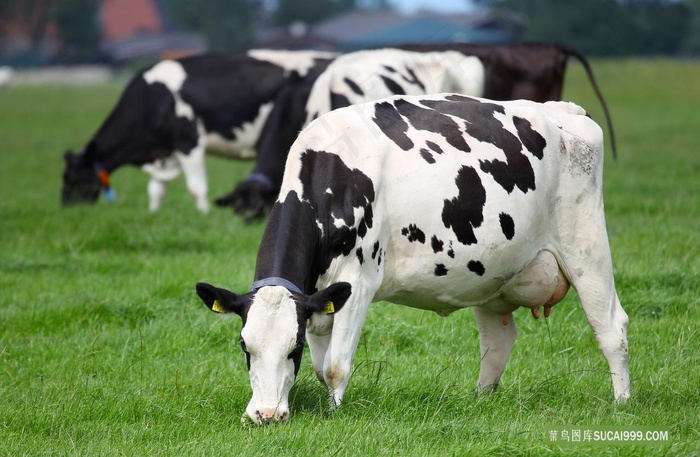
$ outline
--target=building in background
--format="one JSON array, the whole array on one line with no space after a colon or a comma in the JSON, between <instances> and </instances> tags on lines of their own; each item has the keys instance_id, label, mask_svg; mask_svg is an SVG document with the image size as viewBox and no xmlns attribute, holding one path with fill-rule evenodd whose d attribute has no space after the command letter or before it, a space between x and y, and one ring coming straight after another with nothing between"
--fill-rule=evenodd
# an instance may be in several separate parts
<instances>
[{"instance_id":1,"label":"building in background","mask_svg":"<svg viewBox=\"0 0 700 457\"><path fill-rule=\"evenodd\" d=\"M447 14L424 12L407 14L392 10L354 10L326 19L311 26L298 22L288 27L270 27L272 12L264 1L250 1L242 4L251 14L236 10L233 2L217 4L229 14L225 18L219 10L203 7L196 3L168 0L0 0L0 64L30 66L43 64L101 62L123 64L135 61L177 57L205 52L209 49L245 49L249 46L290 49L323 49L343 52L409 43L471 42L484 43L515 41L523 25L515 19L486 12ZM236 32L251 28L251 40L235 42ZM187 22L187 32L169 16L178 10L177 22L181 26ZM229 28L220 33L215 28L223 25ZM207 40L206 35L218 38L216 43Z\"/></svg>"},{"instance_id":2,"label":"building in background","mask_svg":"<svg viewBox=\"0 0 700 457\"><path fill-rule=\"evenodd\" d=\"M454 42L497 43L516 41L522 28L522 22L514 17L497 16L488 12L479 12L453 15L423 12L411 14L404 14L393 11L368 11L356 10L328 19L310 27L298 22L287 28L271 28L260 30L256 43L258 47L285 48L304 48L311 47L346 52L367 48L386 47L409 43L420 43L424 44Z\"/></svg>"}]
</instances>

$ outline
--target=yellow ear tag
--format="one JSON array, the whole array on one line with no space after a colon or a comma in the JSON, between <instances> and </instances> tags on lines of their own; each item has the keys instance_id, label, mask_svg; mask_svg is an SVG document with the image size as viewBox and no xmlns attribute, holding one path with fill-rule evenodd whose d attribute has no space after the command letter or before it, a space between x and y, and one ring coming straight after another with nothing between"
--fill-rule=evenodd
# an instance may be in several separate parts
<instances>
[{"instance_id":1,"label":"yellow ear tag","mask_svg":"<svg viewBox=\"0 0 700 457\"><path fill-rule=\"evenodd\" d=\"M330 302L327 302L323 309L319 312L322 314L331 314L335 312L334 305L332 301L328 301Z\"/></svg>"},{"instance_id":2,"label":"yellow ear tag","mask_svg":"<svg viewBox=\"0 0 700 457\"><path fill-rule=\"evenodd\" d=\"M212 311L219 313L226 313L226 311L220 304L218 300L215 300L211 307Z\"/></svg>"}]
</instances>

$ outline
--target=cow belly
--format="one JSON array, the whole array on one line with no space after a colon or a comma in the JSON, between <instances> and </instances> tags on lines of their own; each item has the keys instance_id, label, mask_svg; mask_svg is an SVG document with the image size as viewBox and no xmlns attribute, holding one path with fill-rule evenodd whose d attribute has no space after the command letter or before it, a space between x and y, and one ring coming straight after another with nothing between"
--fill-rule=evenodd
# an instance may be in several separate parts
<instances>
[{"instance_id":1,"label":"cow belly","mask_svg":"<svg viewBox=\"0 0 700 457\"><path fill-rule=\"evenodd\" d=\"M410 265L402 265L402 272L393 277L385 277L385 282L375 296L375 300L385 300L390 302L415 308L434 311L444 315L465 307L480 306L500 314L506 314L512 312L519 307L538 308L542 306L551 307L563 299L570 285L552 253L548 250L540 250L523 268L501 269L485 277L473 278L472 272L465 270L463 276L435 276L435 272L422 269L416 264L412 269ZM516 259L510 267L520 264ZM414 270L414 274L410 274L409 270ZM387 262L392 262L388 255Z\"/></svg>"},{"instance_id":2,"label":"cow belly","mask_svg":"<svg viewBox=\"0 0 700 457\"><path fill-rule=\"evenodd\" d=\"M252 159L256 157L256 152L254 148L255 142L249 139L235 140L229 140L217 134L208 134L206 138L207 152L214 155L230 159Z\"/></svg>"}]
</instances>

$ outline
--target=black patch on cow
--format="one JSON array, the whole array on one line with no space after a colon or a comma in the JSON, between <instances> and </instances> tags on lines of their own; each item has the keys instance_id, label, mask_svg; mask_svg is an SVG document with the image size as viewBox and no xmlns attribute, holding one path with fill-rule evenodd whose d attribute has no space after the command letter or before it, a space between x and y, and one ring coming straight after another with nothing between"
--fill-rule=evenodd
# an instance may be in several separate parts
<instances>
[{"instance_id":1,"label":"black patch on cow","mask_svg":"<svg viewBox=\"0 0 700 457\"><path fill-rule=\"evenodd\" d=\"M485 272L485 268L481 262L472 260L468 262L467 266L469 270L473 272L479 276L483 276Z\"/></svg>"},{"instance_id":2,"label":"black patch on cow","mask_svg":"<svg viewBox=\"0 0 700 457\"><path fill-rule=\"evenodd\" d=\"M339 156L322 151L306 150L301 156L301 169L299 177L303 187L302 199L310 202L317 217L322 217L317 222L322 226L323 250L319 253L325 257L320 260L319 274L323 274L327 269L332 259L341 255L348 256L355 246L359 232L365 233L373 225L373 213L371 207L375 197L374 187L370 178L357 169L350 169ZM355 221L354 208L361 208L364 214L361 220ZM347 224L336 228L332 218L342 219ZM329 194L326 189L332 190Z\"/></svg>"},{"instance_id":3,"label":"black patch on cow","mask_svg":"<svg viewBox=\"0 0 700 457\"><path fill-rule=\"evenodd\" d=\"M521 140L504 128L503 124L495 117L496 113L505 114L505 108L501 105L485 102L458 95L449 95L443 100L423 100L421 103L438 111L465 119L466 132L477 140L492 144L505 153L506 162L497 159L481 162L481 170L491 174L496 182L500 185L510 194L516 186L524 193L535 189L535 177L533 168L529 160L522 152L522 145ZM536 144L537 140L528 139Z\"/></svg>"},{"instance_id":4,"label":"black patch on cow","mask_svg":"<svg viewBox=\"0 0 700 457\"><path fill-rule=\"evenodd\" d=\"M425 233L421 230L414 224L411 224L407 227L403 227L401 231L402 235L406 236L409 242L419 241L421 244L425 244L426 238Z\"/></svg>"},{"instance_id":5,"label":"black patch on cow","mask_svg":"<svg viewBox=\"0 0 700 457\"><path fill-rule=\"evenodd\" d=\"M380 249L377 260L377 264L378 266L381 265L382 259L383 250Z\"/></svg>"},{"instance_id":6,"label":"black patch on cow","mask_svg":"<svg viewBox=\"0 0 700 457\"><path fill-rule=\"evenodd\" d=\"M378 126L383 133L402 149L407 151L414 147L414 143L406 134L409 127L394 106L388 102L381 102L376 105L373 120Z\"/></svg>"},{"instance_id":7,"label":"black patch on cow","mask_svg":"<svg viewBox=\"0 0 700 457\"><path fill-rule=\"evenodd\" d=\"M434 164L436 162L434 157L432 155L427 149L423 148L420 149L420 154L423 159L428 163L430 164Z\"/></svg>"},{"instance_id":8,"label":"black patch on cow","mask_svg":"<svg viewBox=\"0 0 700 457\"><path fill-rule=\"evenodd\" d=\"M527 119L515 116L513 118L514 127L515 126L522 144L536 157L541 160L544 155L544 149L547 143L544 137L538 132L533 129L531 123Z\"/></svg>"},{"instance_id":9,"label":"black patch on cow","mask_svg":"<svg viewBox=\"0 0 700 457\"><path fill-rule=\"evenodd\" d=\"M373 246L373 250L371 255L372 259L376 259L377 254L379 250L379 241L376 241Z\"/></svg>"},{"instance_id":10,"label":"black patch on cow","mask_svg":"<svg viewBox=\"0 0 700 457\"><path fill-rule=\"evenodd\" d=\"M442 219L446 229L451 227L456 236L458 241L466 245L475 244L477 240L474 233L474 229L480 226L483 221L483 209L486 199L486 193L478 173L471 167L463 166L459 171L455 179L459 192L458 196L450 200L444 200L444 204L442 214Z\"/></svg>"},{"instance_id":11,"label":"black patch on cow","mask_svg":"<svg viewBox=\"0 0 700 457\"><path fill-rule=\"evenodd\" d=\"M444 264L437 264L436 263L434 272L435 276L443 276L447 275L448 271Z\"/></svg>"},{"instance_id":12,"label":"black patch on cow","mask_svg":"<svg viewBox=\"0 0 700 457\"><path fill-rule=\"evenodd\" d=\"M359 261L359 262L361 266L364 262L364 257L362 249L362 247L358 247L356 251L356 255Z\"/></svg>"},{"instance_id":13,"label":"black patch on cow","mask_svg":"<svg viewBox=\"0 0 700 457\"><path fill-rule=\"evenodd\" d=\"M431 246L435 254L436 253L443 251L443 247L444 245L443 241L438 239L437 236L433 235L431 239Z\"/></svg>"},{"instance_id":14,"label":"black patch on cow","mask_svg":"<svg viewBox=\"0 0 700 457\"><path fill-rule=\"evenodd\" d=\"M499 219L500 225L503 233L508 240L512 239L515 233L514 221L511 216L505 213L499 213Z\"/></svg>"},{"instance_id":15,"label":"black patch on cow","mask_svg":"<svg viewBox=\"0 0 700 457\"><path fill-rule=\"evenodd\" d=\"M407 77L404 75L402 75L403 79L407 82L411 84L414 84L420 87L421 91L421 92L425 93L426 92L426 88L424 84L418 79L414 71L410 67L406 66L405 67L406 71L407 71L410 76L411 77Z\"/></svg>"},{"instance_id":16,"label":"black patch on cow","mask_svg":"<svg viewBox=\"0 0 700 457\"><path fill-rule=\"evenodd\" d=\"M345 95L331 91L330 97L331 105L331 109L333 110L344 107L350 106L351 104L349 100Z\"/></svg>"},{"instance_id":17,"label":"black patch on cow","mask_svg":"<svg viewBox=\"0 0 700 457\"><path fill-rule=\"evenodd\" d=\"M380 77L383 82L392 94L399 95L405 95L405 91L404 90L400 85L390 78L380 75Z\"/></svg>"},{"instance_id":18,"label":"black patch on cow","mask_svg":"<svg viewBox=\"0 0 700 457\"><path fill-rule=\"evenodd\" d=\"M366 214L360 221L358 225L358 229L357 233L360 238L364 238L369 228L371 228L371 222L373 217L372 212L372 206L367 206L366 211L369 215ZM368 218L370 222L369 227L367 222Z\"/></svg>"},{"instance_id":19,"label":"black patch on cow","mask_svg":"<svg viewBox=\"0 0 700 457\"><path fill-rule=\"evenodd\" d=\"M296 342L295 347L289 355L288 358L292 360L294 364L294 373L296 378L300 367L304 349L306 322L306 311L295 297L298 330L297 331Z\"/></svg>"},{"instance_id":20,"label":"black patch on cow","mask_svg":"<svg viewBox=\"0 0 700 457\"><path fill-rule=\"evenodd\" d=\"M426 144L430 149L439 154L443 154L444 152L439 145L431 141L426 141Z\"/></svg>"},{"instance_id":21,"label":"black patch on cow","mask_svg":"<svg viewBox=\"0 0 700 457\"><path fill-rule=\"evenodd\" d=\"M239 127L256 119L263 104L274 100L279 90L287 84L301 79L296 71L288 72L282 67L265 60L259 60L249 56L226 53L212 53L179 60L183 67L187 76L179 92L182 100L192 106L196 116L204 125L207 132L215 132L227 139L235 139L234 127ZM149 98L142 98L140 104L160 107L157 102Z\"/></svg>"},{"instance_id":22,"label":"black patch on cow","mask_svg":"<svg viewBox=\"0 0 700 457\"><path fill-rule=\"evenodd\" d=\"M364 96L364 93L358 84L357 85L354 81L347 77L346 78L345 76L344 81L352 91L356 94L360 96Z\"/></svg>"},{"instance_id":23,"label":"black patch on cow","mask_svg":"<svg viewBox=\"0 0 700 457\"><path fill-rule=\"evenodd\" d=\"M452 246L452 241L449 241L449 247L447 251L447 255L451 258L455 259L455 253Z\"/></svg>"},{"instance_id":24,"label":"black patch on cow","mask_svg":"<svg viewBox=\"0 0 700 457\"><path fill-rule=\"evenodd\" d=\"M382 67L386 69L388 71L392 73L396 73L398 71L391 66L389 65L382 65Z\"/></svg>"},{"instance_id":25,"label":"black patch on cow","mask_svg":"<svg viewBox=\"0 0 700 457\"><path fill-rule=\"evenodd\" d=\"M409 120L410 124L416 129L434 132L443 136L449 144L458 149L467 152L472 150L466 142L458 124L451 118L437 111L420 107L405 100L396 100L395 105L398 112Z\"/></svg>"}]
</instances>

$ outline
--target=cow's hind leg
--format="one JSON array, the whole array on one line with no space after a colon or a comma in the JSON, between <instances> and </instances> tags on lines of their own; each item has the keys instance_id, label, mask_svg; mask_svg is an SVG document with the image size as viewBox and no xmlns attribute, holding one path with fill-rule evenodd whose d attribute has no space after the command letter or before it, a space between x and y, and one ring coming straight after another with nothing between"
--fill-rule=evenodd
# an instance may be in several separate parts
<instances>
[{"instance_id":1,"label":"cow's hind leg","mask_svg":"<svg viewBox=\"0 0 700 457\"><path fill-rule=\"evenodd\" d=\"M611 256L602 207L602 202L596 204L596 200L592 199L595 209L589 213L599 217L588 217L584 220L572 220L570 241L566 245L570 247L560 253L571 283L576 290L588 321L595 335L598 345L609 365L614 393L614 397L617 402L624 402L630 397L630 379L628 365L628 346L627 339L628 317L621 305L615 289Z\"/></svg>"},{"instance_id":2,"label":"cow's hind leg","mask_svg":"<svg viewBox=\"0 0 700 457\"><path fill-rule=\"evenodd\" d=\"M599 347L608 363L610 369L615 401L624 403L630 396L630 379L628 365L628 346L627 339L628 317L621 305L615 289L611 268L601 268L598 264L600 271L587 272L574 283L587 319L593 330Z\"/></svg>"},{"instance_id":3,"label":"cow's hind leg","mask_svg":"<svg viewBox=\"0 0 700 457\"><path fill-rule=\"evenodd\" d=\"M204 156L205 154L205 146L202 138L197 146L190 150L188 154L178 152L176 155L182 167L185 176L187 188L194 199L197 209L203 213L208 213L209 209L208 196L208 188Z\"/></svg>"},{"instance_id":4,"label":"cow's hind leg","mask_svg":"<svg viewBox=\"0 0 700 457\"><path fill-rule=\"evenodd\" d=\"M474 307L473 310L479 332L480 342L481 364L478 383L476 389L478 393L489 393L496 390L504 370L517 334L516 326L512 313L502 316L489 310L479 307Z\"/></svg>"}]
</instances>

